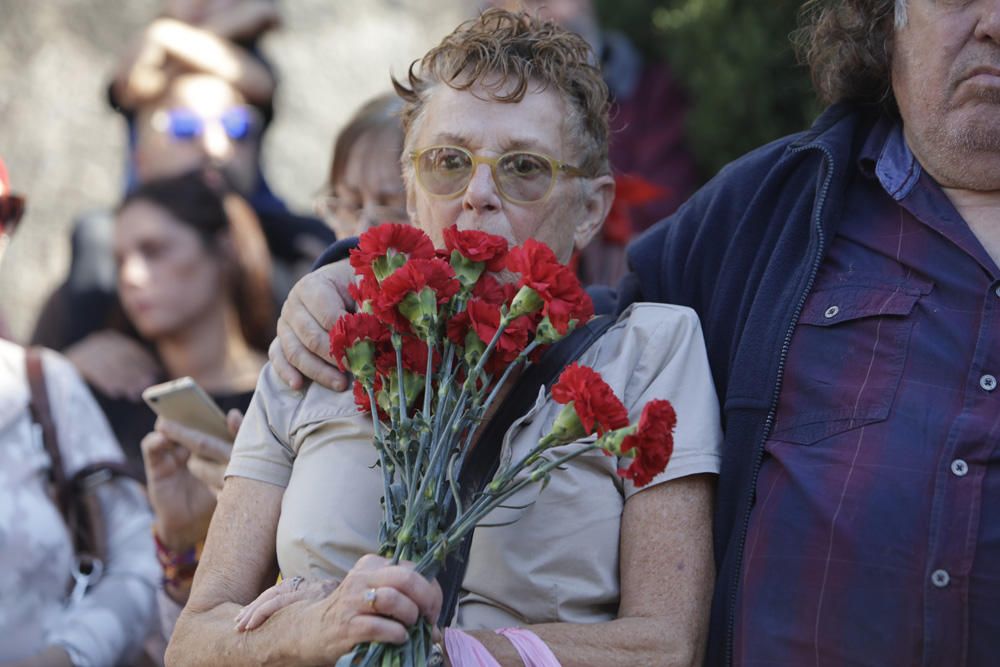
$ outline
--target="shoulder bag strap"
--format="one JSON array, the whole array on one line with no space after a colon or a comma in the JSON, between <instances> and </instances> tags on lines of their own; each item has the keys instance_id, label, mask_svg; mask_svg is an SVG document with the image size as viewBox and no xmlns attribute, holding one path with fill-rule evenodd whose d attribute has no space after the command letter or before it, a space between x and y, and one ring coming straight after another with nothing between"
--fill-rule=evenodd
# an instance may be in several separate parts
<instances>
[{"instance_id":1,"label":"shoulder bag strap","mask_svg":"<svg viewBox=\"0 0 1000 667\"><path fill-rule=\"evenodd\" d=\"M485 428L475 447L469 454L459 476L459 486L465 505L491 480L497 471L503 439L507 431L515 420L526 413L534 403L542 386L550 387L565 367L580 357L616 321L611 315L601 315L575 330L567 337L547 350L538 363L531 366L524 372ZM473 530L464 539L462 545L448 556L437 578L445 594L439 623L443 626L448 625L454 616L474 532Z\"/></svg>"},{"instance_id":2,"label":"shoulder bag strap","mask_svg":"<svg viewBox=\"0 0 1000 667\"><path fill-rule=\"evenodd\" d=\"M26 373L31 396L29 408L34 422L38 424L41 430L44 447L51 461L49 477L54 493L56 504L61 514L68 519L68 515L72 501L72 491L70 482L66 477L54 422L52 416L40 349L34 347L25 349Z\"/></svg>"}]
</instances>

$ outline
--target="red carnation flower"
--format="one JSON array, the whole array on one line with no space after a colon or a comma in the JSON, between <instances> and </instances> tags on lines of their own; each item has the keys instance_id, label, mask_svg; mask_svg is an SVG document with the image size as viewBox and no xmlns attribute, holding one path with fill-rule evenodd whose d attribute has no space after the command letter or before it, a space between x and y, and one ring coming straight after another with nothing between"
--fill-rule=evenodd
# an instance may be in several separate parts
<instances>
[{"instance_id":1,"label":"red carnation flower","mask_svg":"<svg viewBox=\"0 0 1000 667\"><path fill-rule=\"evenodd\" d=\"M651 482L653 478L665 470L673 451L673 432L677 419L675 411L670 402L666 400L652 400L644 408L636 432L623 438L621 448L623 454L633 458L628 468L619 470L619 475L632 480L636 486L643 486Z\"/></svg>"},{"instance_id":2,"label":"red carnation flower","mask_svg":"<svg viewBox=\"0 0 1000 667\"><path fill-rule=\"evenodd\" d=\"M528 344L532 329L530 318L521 317L512 321L504 330L485 367L486 371L492 375L501 372L515 360ZM499 306L474 299L469 302L467 309L471 327L482 342L488 345L495 335L500 325L501 316Z\"/></svg>"},{"instance_id":3,"label":"red carnation flower","mask_svg":"<svg viewBox=\"0 0 1000 667\"><path fill-rule=\"evenodd\" d=\"M348 289L351 298L361 307L364 302L374 303L379 293L378 285L374 278L363 277L360 282L349 284Z\"/></svg>"},{"instance_id":4,"label":"red carnation flower","mask_svg":"<svg viewBox=\"0 0 1000 667\"><path fill-rule=\"evenodd\" d=\"M450 318L447 327L447 337L457 345L464 346L467 332L472 329L485 346L495 337L501 319L499 306L479 299L471 299L466 310ZM520 317L511 322L505 329L484 368L491 375L501 372L514 362L527 345L534 329L534 325L529 317Z\"/></svg>"},{"instance_id":5,"label":"red carnation flower","mask_svg":"<svg viewBox=\"0 0 1000 667\"><path fill-rule=\"evenodd\" d=\"M400 332L411 332L410 322L399 311L398 306L409 293L418 294L425 289L431 289L435 294L435 300L438 305L448 302L458 291L459 286L452 268L447 262L434 258L410 260L382 282L377 296L373 301L373 309L377 317Z\"/></svg>"},{"instance_id":6,"label":"red carnation flower","mask_svg":"<svg viewBox=\"0 0 1000 667\"><path fill-rule=\"evenodd\" d=\"M422 376L426 374L427 358L427 343L413 336L403 336L402 352L403 370ZM390 345L386 345L381 348L375 362L378 372L387 375L397 370L395 349ZM432 371L435 372L439 369L441 361L440 352L435 348L433 362Z\"/></svg>"},{"instance_id":7,"label":"red carnation flower","mask_svg":"<svg viewBox=\"0 0 1000 667\"><path fill-rule=\"evenodd\" d=\"M477 282L473 288L471 293L473 297L495 305L509 304L516 295L517 287L514 283L501 283L492 275L484 273Z\"/></svg>"},{"instance_id":8,"label":"red carnation flower","mask_svg":"<svg viewBox=\"0 0 1000 667\"><path fill-rule=\"evenodd\" d=\"M443 234L446 248L449 252L457 250L464 257L473 262L483 262L487 271L496 272L504 269L508 248L507 240L499 236L476 230L459 230L455 224L444 230Z\"/></svg>"},{"instance_id":9,"label":"red carnation flower","mask_svg":"<svg viewBox=\"0 0 1000 667\"><path fill-rule=\"evenodd\" d=\"M376 274L381 273L383 279L392 273L391 269L396 268L410 259L429 259L435 256L435 250L432 242L428 236L418 228L408 224L388 223L370 229L360 236L358 246L350 251L350 261L356 272L366 278L376 282Z\"/></svg>"},{"instance_id":10,"label":"red carnation flower","mask_svg":"<svg viewBox=\"0 0 1000 667\"><path fill-rule=\"evenodd\" d=\"M626 427L629 423L627 410L610 387L597 372L590 368L574 362L565 368L551 391L553 399L562 404L573 403L576 413L587 434L597 433L602 436L606 431Z\"/></svg>"},{"instance_id":11,"label":"red carnation flower","mask_svg":"<svg viewBox=\"0 0 1000 667\"><path fill-rule=\"evenodd\" d=\"M568 332L571 319L583 323L593 317L593 307L591 299L583 289L575 275L565 266L558 261L549 246L529 238L523 246L512 248L508 254L507 268L521 275L518 287L527 286L536 291L543 302L542 314L548 317L559 333L564 335Z\"/></svg>"},{"instance_id":12,"label":"red carnation flower","mask_svg":"<svg viewBox=\"0 0 1000 667\"><path fill-rule=\"evenodd\" d=\"M330 355L342 371L349 372L348 353L355 344L366 340L370 341L376 346L388 340L388 334L381 323L372 315L365 313L355 313L343 315L329 332Z\"/></svg>"}]
</instances>

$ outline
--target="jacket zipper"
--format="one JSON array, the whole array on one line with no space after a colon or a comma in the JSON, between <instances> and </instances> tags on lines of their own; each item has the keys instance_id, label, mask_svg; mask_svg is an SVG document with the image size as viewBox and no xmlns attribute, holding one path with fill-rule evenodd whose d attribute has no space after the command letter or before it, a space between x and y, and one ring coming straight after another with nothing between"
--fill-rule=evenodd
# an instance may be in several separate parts
<instances>
[{"instance_id":1,"label":"jacket zipper","mask_svg":"<svg viewBox=\"0 0 1000 667\"><path fill-rule=\"evenodd\" d=\"M814 283L825 252L825 237L821 222L823 209L833 177L833 155L827 148L820 146L804 146L791 149L791 154L809 150L818 150L824 154L826 160L827 172L817 198L813 221L817 234L818 245L807 284L796 306L782 345L774 389L762 436L756 447L749 493L754 494L764 456L764 446L768 438L775 419L784 370L791 339ZM731 667L733 663L734 635L735 620L743 557L752 508L752 504L744 514L737 550L737 559L735 565L735 583L732 590L726 637L725 664Z\"/></svg>"}]
</instances>

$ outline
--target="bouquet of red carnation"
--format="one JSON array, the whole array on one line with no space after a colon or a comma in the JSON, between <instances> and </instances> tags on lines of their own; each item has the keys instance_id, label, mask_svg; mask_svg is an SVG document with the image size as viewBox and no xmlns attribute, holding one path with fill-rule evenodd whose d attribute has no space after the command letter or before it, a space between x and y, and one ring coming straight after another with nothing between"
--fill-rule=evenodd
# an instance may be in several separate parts
<instances>
[{"instance_id":1,"label":"bouquet of red carnation","mask_svg":"<svg viewBox=\"0 0 1000 667\"><path fill-rule=\"evenodd\" d=\"M577 364L568 365L550 392L554 400L565 405L549 432L528 455L517 461L504 461L490 484L463 507L456 481L478 429L510 376L594 315L592 303L574 275L545 244L531 240L511 249L503 238L478 231L445 230L445 251L437 250L423 232L409 225L384 224L365 233L350 258L359 280L350 288L360 311L341 318L330 333L331 355L343 371L353 373L355 398L360 409L371 413L375 445L383 479L383 514L379 552L394 561L415 560L418 573L434 578L447 556L484 517L527 484L544 483L552 471L576 456L595 448L632 461L618 473L642 486L665 468L672 451L672 431L677 418L667 400L647 403L638 424L630 425L626 408L594 370ZM361 644L338 661L338 667L383 665L426 666L431 647L431 627L423 620L411 629L407 645ZM599 435L595 443L555 459L549 450L592 434ZM505 270L518 280L500 282L494 274ZM516 481L519 472L528 469L531 474Z\"/></svg>"}]
</instances>

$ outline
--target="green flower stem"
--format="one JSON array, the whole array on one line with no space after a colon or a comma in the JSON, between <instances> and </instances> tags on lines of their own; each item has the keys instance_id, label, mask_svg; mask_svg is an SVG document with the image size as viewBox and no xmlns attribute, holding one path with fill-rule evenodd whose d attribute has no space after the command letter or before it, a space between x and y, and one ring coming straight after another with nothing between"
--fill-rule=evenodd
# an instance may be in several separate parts
<instances>
[{"instance_id":1,"label":"green flower stem","mask_svg":"<svg viewBox=\"0 0 1000 667\"><path fill-rule=\"evenodd\" d=\"M381 427L377 417L377 408L371 412L372 416L374 435L374 440L378 454L380 464L382 471L382 477L385 501L385 513L386 523L390 525L394 523L395 519L395 515L390 488L390 478L386 462L386 452L387 448L382 439ZM369 398L370 404L374 407L375 401L373 387L369 385L365 387Z\"/></svg>"},{"instance_id":2,"label":"green flower stem","mask_svg":"<svg viewBox=\"0 0 1000 667\"><path fill-rule=\"evenodd\" d=\"M514 370L525 362L531 353L542 344L533 340L518 356L507 368L504 373L494 387L486 401L483 405L484 412L488 411L493 402L496 398L509 377Z\"/></svg>"},{"instance_id":3,"label":"green flower stem","mask_svg":"<svg viewBox=\"0 0 1000 667\"><path fill-rule=\"evenodd\" d=\"M402 357L402 339L399 333L393 332L391 335L391 341L396 354L397 376L397 386L399 397L400 426L405 427L408 421L406 407L407 409L404 385L404 373Z\"/></svg>"},{"instance_id":4,"label":"green flower stem","mask_svg":"<svg viewBox=\"0 0 1000 667\"><path fill-rule=\"evenodd\" d=\"M439 551L446 553L458 546L464 536L478 524L483 518L513 495L531 484L541 482L531 478L540 472L543 477L556 468L578 456L598 448L596 444L590 444L552 461L544 463L533 470L532 474L512 486L507 486L532 455L522 458L505 476L502 489L496 492L484 492L446 532L434 542L416 566L416 571L426 576L430 568L439 556Z\"/></svg>"}]
</instances>

